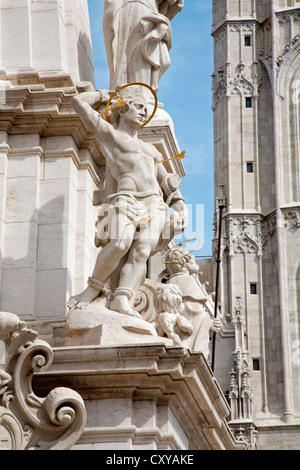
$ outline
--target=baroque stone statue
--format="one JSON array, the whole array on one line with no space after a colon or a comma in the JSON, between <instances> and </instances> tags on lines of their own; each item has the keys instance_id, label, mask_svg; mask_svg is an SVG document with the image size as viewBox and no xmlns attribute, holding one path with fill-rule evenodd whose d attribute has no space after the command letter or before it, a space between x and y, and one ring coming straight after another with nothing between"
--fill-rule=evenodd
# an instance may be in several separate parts
<instances>
[{"instance_id":1,"label":"baroque stone statue","mask_svg":"<svg viewBox=\"0 0 300 470\"><path fill-rule=\"evenodd\" d=\"M74 107L84 124L97 137L113 183L99 211L96 240L96 244L100 249L93 273L88 282L88 286L82 293L71 298L68 304L70 309L80 309L88 307L105 289L106 280L111 279L112 295L109 310L141 318L130 302L137 287L146 279L146 264L151 255L162 250L174 236L185 230L187 222L187 210L182 196L179 191L181 179L175 175L167 172L162 162L162 155L153 145L144 142L138 138L138 130L147 119L148 113L147 105L139 87L130 87L123 96L122 106L115 106L112 100L109 122L95 110L101 103L109 101L110 94L106 91L84 91L73 98ZM173 212L169 213L168 208L172 208ZM115 100L119 101L120 97L116 96Z\"/></svg>"},{"instance_id":2,"label":"baroque stone statue","mask_svg":"<svg viewBox=\"0 0 300 470\"><path fill-rule=\"evenodd\" d=\"M178 12L182 10L185 0L105 0L104 10L103 27L108 62L110 70L110 89L115 90L126 83L140 82L148 84L157 92L160 78L170 66L169 52L172 46L172 36L170 22Z\"/></svg>"},{"instance_id":3,"label":"baroque stone statue","mask_svg":"<svg viewBox=\"0 0 300 470\"><path fill-rule=\"evenodd\" d=\"M181 291L184 308L183 313L185 317L191 324L193 328L192 333L184 336L180 335L182 343L193 351L201 351L207 359L209 355L209 335L211 331L219 333L221 326L221 321L212 317L205 308L208 298L207 294L200 282L199 277L199 267L196 262L195 257L191 254L183 247L177 246L165 256L166 267L169 277L166 283L174 285Z\"/></svg>"}]
</instances>

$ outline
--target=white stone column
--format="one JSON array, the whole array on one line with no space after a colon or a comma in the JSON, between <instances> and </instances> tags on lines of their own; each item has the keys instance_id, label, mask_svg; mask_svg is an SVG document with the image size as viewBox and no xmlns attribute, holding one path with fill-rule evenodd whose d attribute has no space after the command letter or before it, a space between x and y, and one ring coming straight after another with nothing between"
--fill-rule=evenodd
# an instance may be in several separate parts
<instances>
[{"instance_id":1,"label":"white stone column","mask_svg":"<svg viewBox=\"0 0 300 470\"><path fill-rule=\"evenodd\" d=\"M63 70L67 71L66 42L65 33L65 23L64 4L63 0L51 0L46 2L41 0L32 2L30 13L31 17L31 32L33 52L33 67L38 70L50 69L51 70Z\"/></svg>"},{"instance_id":2,"label":"white stone column","mask_svg":"<svg viewBox=\"0 0 300 470\"><path fill-rule=\"evenodd\" d=\"M0 291L1 289L2 281L3 259L3 252L4 230L5 213L6 203L6 196L7 174L7 156L9 148L7 141L7 132L0 132ZM1 305L1 299L0 302L0 308L2 308Z\"/></svg>"},{"instance_id":3,"label":"white stone column","mask_svg":"<svg viewBox=\"0 0 300 470\"><path fill-rule=\"evenodd\" d=\"M34 311L35 281L37 242L37 211L39 196L40 162L41 149L38 134L27 135L26 141L23 136L14 136L9 139L10 147L7 164L6 197L3 257L2 287L1 306L2 310L17 312L23 315L32 315Z\"/></svg>"},{"instance_id":4,"label":"white stone column","mask_svg":"<svg viewBox=\"0 0 300 470\"><path fill-rule=\"evenodd\" d=\"M71 137L65 136L47 137L44 149L44 163L43 176L41 180L40 195L38 214L39 231L38 240L36 301L35 309L37 317L60 317L65 315L67 301L73 290L75 263L77 196L77 185L78 171L74 163L78 150Z\"/></svg>"},{"instance_id":5,"label":"white stone column","mask_svg":"<svg viewBox=\"0 0 300 470\"><path fill-rule=\"evenodd\" d=\"M95 234L95 225L97 218L98 207L93 205L93 197L97 182L89 170L89 167L82 165L78 174L77 189L77 212L76 235L76 252L74 278L74 292L79 293L86 287L88 278L94 270L94 263L99 250L95 246L94 240ZM80 149L79 154L81 161L87 161L89 155L87 149Z\"/></svg>"},{"instance_id":6,"label":"white stone column","mask_svg":"<svg viewBox=\"0 0 300 470\"><path fill-rule=\"evenodd\" d=\"M87 0L37 0L33 1L27 0L2 0L0 7L0 66L5 72L8 80L12 74L37 73L43 76L56 76L60 74L69 74L75 84L83 79L94 83L94 71L88 7Z\"/></svg>"},{"instance_id":7,"label":"white stone column","mask_svg":"<svg viewBox=\"0 0 300 470\"><path fill-rule=\"evenodd\" d=\"M30 68L33 66L32 59L31 25L30 0L16 0L12 2L11 0L2 0L0 9L1 27L1 35L0 39L2 55L0 61L0 66L7 68Z\"/></svg>"}]
</instances>

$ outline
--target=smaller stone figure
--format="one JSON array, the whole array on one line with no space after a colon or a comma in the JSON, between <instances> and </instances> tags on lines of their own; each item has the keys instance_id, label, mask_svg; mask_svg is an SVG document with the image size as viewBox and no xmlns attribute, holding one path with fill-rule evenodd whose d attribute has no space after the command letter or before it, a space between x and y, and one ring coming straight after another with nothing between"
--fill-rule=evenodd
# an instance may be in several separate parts
<instances>
[{"instance_id":1,"label":"smaller stone figure","mask_svg":"<svg viewBox=\"0 0 300 470\"><path fill-rule=\"evenodd\" d=\"M199 273L199 267L196 262L195 257L192 255L183 247L178 246L171 250L165 258L166 268L169 275L167 285L171 284L176 286L181 291L184 308L184 316L193 326L193 332L189 339L183 341L186 347L190 347L192 351L201 351L207 359L209 355L209 345L210 331L219 333L221 328L221 321L210 316L205 307L208 299L208 296L200 282L198 275Z\"/></svg>"},{"instance_id":2,"label":"smaller stone figure","mask_svg":"<svg viewBox=\"0 0 300 470\"><path fill-rule=\"evenodd\" d=\"M173 340L175 346L183 346L180 336L180 332L184 334L184 333L190 336L193 332L193 326L183 315L184 307L181 292L175 285L170 284L168 285L163 285L156 290L154 300L154 304L157 311L158 333L160 335L166 334L168 338Z\"/></svg>"}]
</instances>

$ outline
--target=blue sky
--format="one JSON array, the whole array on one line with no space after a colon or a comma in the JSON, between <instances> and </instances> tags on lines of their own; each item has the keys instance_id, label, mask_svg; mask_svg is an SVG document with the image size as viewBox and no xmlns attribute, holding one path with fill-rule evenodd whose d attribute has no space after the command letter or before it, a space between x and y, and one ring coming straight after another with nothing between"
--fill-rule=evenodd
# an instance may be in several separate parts
<instances>
[{"instance_id":1,"label":"blue sky","mask_svg":"<svg viewBox=\"0 0 300 470\"><path fill-rule=\"evenodd\" d=\"M173 46L171 50L171 66L159 82L158 100L164 104L164 108L170 115L174 123L176 135L181 151L185 151L188 156L183 162L187 175L183 180L181 191L192 213L190 219L193 223L186 233L188 239L191 229L197 232L197 238L204 239L203 248L194 253L199 256L211 256L212 227L214 204L213 179L213 114L211 110L211 88L213 68L213 40L211 36L212 10L211 0L185 0L185 5L182 11L172 20ZM104 0L88 0L90 14L96 85L98 89L109 88L109 75L102 31L102 21ZM204 204L204 227L199 228L200 219L195 224L196 204ZM189 244L188 249L195 248Z\"/></svg>"}]
</instances>

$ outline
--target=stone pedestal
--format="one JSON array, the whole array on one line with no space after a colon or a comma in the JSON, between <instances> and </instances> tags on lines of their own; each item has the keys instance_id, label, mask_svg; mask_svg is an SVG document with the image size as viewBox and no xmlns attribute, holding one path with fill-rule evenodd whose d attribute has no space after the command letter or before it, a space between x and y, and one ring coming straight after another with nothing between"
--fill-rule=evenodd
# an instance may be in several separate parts
<instances>
[{"instance_id":1,"label":"stone pedestal","mask_svg":"<svg viewBox=\"0 0 300 470\"><path fill-rule=\"evenodd\" d=\"M226 422L226 418L229 414L229 407L216 381L210 368L202 354L192 354L183 348L171 348L161 344L154 345L137 345L113 347L86 346L76 347L54 348L54 360L51 367L47 372L36 375L34 379L34 389L43 394L55 384L74 387L84 399L88 416L87 424L82 436L73 449L92 450L245 450L245 445L236 442Z\"/></svg>"},{"instance_id":2,"label":"stone pedestal","mask_svg":"<svg viewBox=\"0 0 300 470\"><path fill-rule=\"evenodd\" d=\"M105 307L106 300L101 297L95 300L92 305L82 310L72 310L68 312L67 319L67 327L70 338L66 340L66 345L71 346L84 346L88 345L107 346L117 346L121 344L151 344L162 343L171 346L174 342L166 338L159 337L155 328L151 323L142 319L112 311Z\"/></svg>"}]
</instances>

